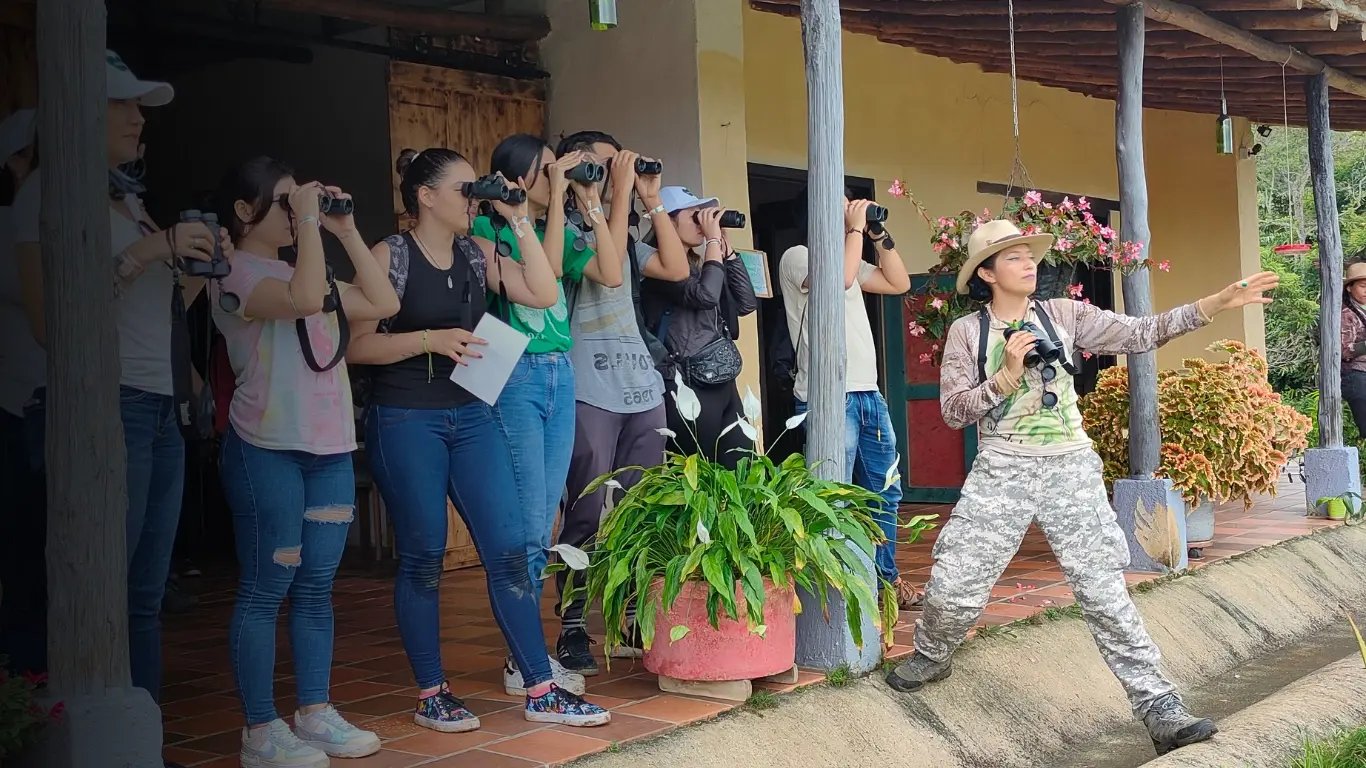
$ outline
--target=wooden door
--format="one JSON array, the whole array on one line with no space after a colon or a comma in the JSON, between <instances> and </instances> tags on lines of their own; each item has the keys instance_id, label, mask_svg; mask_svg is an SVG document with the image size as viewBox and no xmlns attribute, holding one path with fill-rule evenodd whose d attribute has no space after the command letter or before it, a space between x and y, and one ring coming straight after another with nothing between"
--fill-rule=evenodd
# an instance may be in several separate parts
<instances>
[{"instance_id":1,"label":"wooden door","mask_svg":"<svg viewBox=\"0 0 1366 768\"><path fill-rule=\"evenodd\" d=\"M514 132L545 136L545 88L542 82L524 81L397 61L392 61L389 74L389 101L392 157L396 159L402 150L409 148L420 151L430 147L443 147L457 151L470 160L479 175L488 174L490 157L498 142ZM453 504L448 501L448 534L444 564L446 570L480 565L479 559L468 531ZM400 230L409 225L394 176L394 209Z\"/></svg>"},{"instance_id":2,"label":"wooden door","mask_svg":"<svg viewBox=\"0 0 1366 768\"><path fill-rule=\"evenodd\" d=\"M469 160L479 175L488 174L492 151L502 139L516 132L545 136L545 84L540 81L525 81L392 60L389 75L389 102L392 156L396 159L403 149L422 150L431 147L445 147L459 152ZM403 208L395 180L394 197L395 213L403 224Z\"/></svg>"},{"instance_id":3,"label":"wooden door","mask_svg":"<svg viewBox=\"0 0 1366 768\"><path fill-rule=\"evenodd\" d=\"M885 302L884 331L888 342L885 356L888 405L902 458L903 501L920 503L952 503L957 501L968 470L976 455L977 433L975 426L962 430L951 429L943 421L940 409L940 368L932 362L922 363L920 355L932 353L932 340L909 334L910 310L931 299L934 294L945 294L954 290L951 277L932 282L928 275L912 276L912 288L908 299ZM904 340L902 344L890 343L898 337Z\"/></svg>"}]
</instances>

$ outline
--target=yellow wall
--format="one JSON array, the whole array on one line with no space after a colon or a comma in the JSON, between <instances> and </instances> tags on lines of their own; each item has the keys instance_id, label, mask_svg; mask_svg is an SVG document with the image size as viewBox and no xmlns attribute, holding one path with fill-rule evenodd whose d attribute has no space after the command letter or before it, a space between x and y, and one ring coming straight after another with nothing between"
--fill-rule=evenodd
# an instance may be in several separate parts
<instances>
[{"instance_id":1,"label":"yellow wall","mask_svg":"<svg viewBox=\"0 0 1366 768\"><path fill-rule=\"evenodd\" d=\"M876 178L879 196L888 202L899 248L913 272L923 272L934 262L926 225L907 201L892 201L885 192L892 178L902 178L933 217L989 207L999 211L1001 198L976 193L978 181L1004 183L1011 173L1013 145L1009 78L849 33L843 37L846 116L846 174ZM1149 110L1145 127L1153 258L1171 261L1172 271L1153 275L1154 304L1161 310L1208 295L1257 268L1255 165L1250 161L1215 154L1213 116ZM1022 159L1036 188L1118 199L1114 146L1114 103L1023 82L1019 86ZM743 48L748 161L797 168L806 167L806 95L800 26L798 20L746 9L743 14ZM1172 367L1219 338L1236 338L1263 346L1261 309L1219 317L1214 328L1172 342L1159 355L1159 366ZM729 84L710 78L704 49L700 92L730 88ZM707 22L699 12L699 29Z\"/></svg>"}]
</instances>

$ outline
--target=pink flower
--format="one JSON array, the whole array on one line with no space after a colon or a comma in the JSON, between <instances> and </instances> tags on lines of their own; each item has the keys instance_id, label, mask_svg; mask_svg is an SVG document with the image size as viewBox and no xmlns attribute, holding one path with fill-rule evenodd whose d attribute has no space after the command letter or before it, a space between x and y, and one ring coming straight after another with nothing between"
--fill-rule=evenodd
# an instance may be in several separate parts
<instances>
[{"instance_id":1,"label":"pink flower","mask_svg":"<svg viewBox=\"0 0 1366 768\"><path fill-rule=\"evenodd\" d=\"M1089 298L1084 298L1080 301L1085 304L1091 304L1091 302Z\"/></svg>"},{"instance_id":2,"label":"pink flower","mask_svg":"<svg viewBox=\"0 0 1366 768\"><path fill-rule=\"evenodd\" d=\"M1054 248L1061 253L1067 253L1074 247L1074 243L1065 237L1061 237L1056 240Z\"/></svg>"},{"instance_id":3,"label":"pink flower","mask_svg":"<svg viewBox=\"0 0 1366 768\"><path fill-rule=\"evenodd\" d=\"M942 346L938 343L934 343L931 348L933 352L939 352Z\"/></svg>"},{"instance_id":4,"label":"pink flower","mask_svg":"<svg viewBox=\"0 0 1366 768\"><path fill-rule=\"evenodd\" d=\"M1023 230L1023 234L1028 235L1032 235L1037 234L1039 230L1036 226L1031 224L1026 226Z\"/></svg>"},{"instance_id":5,"label":"pink flower","mask_svg":"<svg viewBox=\"0 0 1366 768\"><path fill-rule=\"evenodd\" d=\"M948 243L944 242L936 242L932 247L935 252L941 254L949 250L950 250Z\"/></svg>"},{"instance_id":6,"label":"pink flower","mask_svg":"<svg viewBox=\"0 0 1366 768\"><path fill-rule=\"evenodd\" d=\"M1070 297L1074 299L1082 298L1083 292L1083 286L1080 284L1072 284L1067 288L1067 292Z\"/></svg>"},{"instance_id":7,"label":"pink flower","mask_svg":"<svg viewBox=\"0 0 1366 768\"><path fill-rule=\"evenodd\" d=\"M1166 272L1170 272L1170 265L1169 261L1164 260L1157 265L1157 268L1161 271Z\"/></svg>"},{"instance_id":8,"label":"pink flower","mask_svg":"<svg viewBox=\"0 0 1366 768\"><path fill-rule=\"evenodd\" d=\"M1077 205L1078 209L1082 211L1091 211L1091 203L1084 196L1078 199Z\"/></svg>"},{"instance_id":9,"label":"pink flower","mask_svg":"<svg viewBox=\"0 0 1366 768\"><path fill-rule=\"evenodd\" d=\"M909 334L913 337L918 337L923 336L926 331L924 327L917 322L912 321L908 327Z\"/></svg>"},{"instance_id":10,"label":"pink flower","mask_svg":"<svg viewBox=\"0 0 1366 768\"><path fill-rule=\"evenodd\" d=\"M935 297L928 303L934 310L939 310L944 307L945 303L941 298Z\"/></svg>"},{"instance_id":11,"label":"pink flower","mask_svg":"<svg viewBox=\"0 0 1366 768\"><path fill-rule=\"evenodd\" d=\"M1104 242L1099 242L1096 247L1098 255L1103 256L1109 254L1111 250L1108 244ZM1118 255L1118 252L1115 253Z\"/></svg>"},{"instance_id":12,"label":"pink flower","mask_svg":"<svg viewBox=\"0 0 1366 768\"><path fill-rule=\"evenodd\" d=\"M894 197L901 198L909 196L901 179L894 179L891 186L888 190L889 194Z\"/></svg>"},{"instance_id":13,"label":"pink flower","mask_svg":"<svg viewBox=\"0 0 1366 768\"><path fill-rule=\"evenodd\" d=\"M1065 196L1059 207L1060 210L1068 212L1074 210L1076 206L1070 198Z\"/></svg>"},{"instance_id":14,"label":"pink flower","mask_svg":"<svg viewBox=\"0 0 1366 768\"><path fill-rule=\"evenodd\" d=\"M1102 226L1098 233L1102 237L1108 240L1114 240L1116 236L1116 232L1109 226Z\"/></svg>"},{"instance_id":15,"label":"pink flower","mask_svg":"<svg viewBox=\"0 0 1366 768\"><path fill-rule=\"evenodd\" d=\"M1041 193L1034 191L1028 191L1024 196L1024 202L1028 205L1038 205L1043 202Z\"/></svg>"},{"instance_id":16,"label":"pink flower","mask_svg":"<svg viewBox=\"0 0 1366 768\"><path fill-rule=\"evenodd\" d=\"M1093 357L1092 353L1088 351L1083 351L1082 354L1083 359L1089 360Z\"/></svg>"},{"instance_id":17,"label":"pink flower","mask_svg":"<svg viewBox=\"0 0 1366 768\"><path fill-rule=\"evenodd\" d=\"M919 355L919 360L920 364L924 365L928 365L933 363L933 355L929 353L923 353Z\"/></svg>"}]
</instances>

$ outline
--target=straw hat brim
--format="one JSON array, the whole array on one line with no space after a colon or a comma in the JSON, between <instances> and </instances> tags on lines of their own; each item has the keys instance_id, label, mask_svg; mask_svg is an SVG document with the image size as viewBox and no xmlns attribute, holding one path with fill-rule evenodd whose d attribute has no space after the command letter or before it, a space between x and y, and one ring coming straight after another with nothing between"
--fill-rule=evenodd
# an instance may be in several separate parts
<instances>
[{"instance_id":1,"label":"straw hat brim","mask_svg":"<svg viewBox=\"0 0 1366 768\"><path fill-rule=\"evenodd\" d=\"M1366 263L1359 262L1348 265L1343 285L1346 287L1356 282L1366 279Z\"/></svg>"},{"instance_id":2,"label":"straw hat brim","mask_svg":"<svg viewBox=\"0 0 1366 768\"><path fill-rule=\"evenodd\" d=\"M992 243L981 251L970 255L958 272L957 283L957 292L965 296L968 292L968 283L983 262L1002 251L1017 245L1028 245L1032 252L1032 258L1037 262L1041 261L1056 240L1052 234L1038 234L1036 235L1023 235L1008 238Z\"/></svg>"}]
</instances>

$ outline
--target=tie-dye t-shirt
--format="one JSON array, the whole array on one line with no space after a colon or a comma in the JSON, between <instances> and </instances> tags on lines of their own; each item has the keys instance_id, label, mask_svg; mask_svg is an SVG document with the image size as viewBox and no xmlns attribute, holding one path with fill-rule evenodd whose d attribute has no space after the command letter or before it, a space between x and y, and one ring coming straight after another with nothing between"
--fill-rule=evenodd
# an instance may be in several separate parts
<instances>
[{"instance_id":1,"label":"tie-dye t-shirt","mask_svg":"<svg viewBox=\"0 0 1366 768\"><path fill-rule=\"evenodd\" d=\"M225 338L237 385L229 409L230 424L247 443L264 449L301 451L318 455L345 454L356 449L355 424L351 389L345 361L325 373L316 373L304 362L294 321L251 319L244 314L252 292L262 279L272 278L287 282L294 272L291 265L238 250L233 257L231 274L222 281L223 289L239 296L241 306L236 313L225 313L218 305L218 288L212 290L214 321ZM319 313L305 319L314 357L321 365L332 359L337 350L338 320L336 313ZM338 284L343 291L349 286Z\"/></svg>"}]
</instances>

